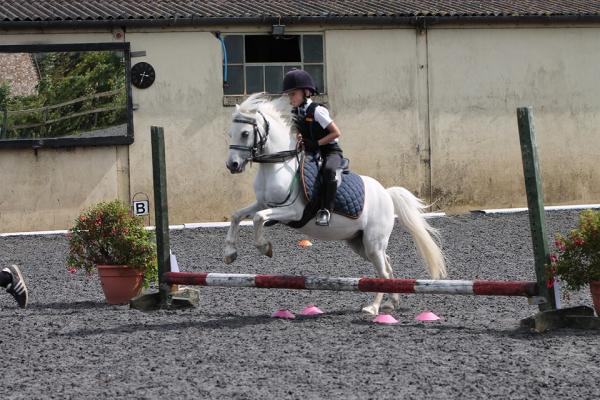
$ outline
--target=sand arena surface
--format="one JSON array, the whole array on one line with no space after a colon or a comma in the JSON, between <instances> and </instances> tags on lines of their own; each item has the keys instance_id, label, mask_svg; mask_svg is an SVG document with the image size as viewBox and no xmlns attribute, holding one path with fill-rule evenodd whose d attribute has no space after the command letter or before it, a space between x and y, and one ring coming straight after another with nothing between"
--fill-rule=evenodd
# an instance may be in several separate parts
<instances>
[{"instance_id":1,"label":"sand arena surface","mask_svg":"<svg viewBox=\"0 0 600 400\"><path fill-rule=\"evenodd\" d=\"M536 313L538 307L528 305L525 298L402 295L402 309L394 313L400 324L379 327L358 311L373 295L357 293L220 288L201 288L201 307L193 310L144 313L121 306L105 305L97 276L69 275L64 264L68 241L64 235L0 238L0 264L21 264L30 289L30 308L19 311L10 296L0 292L0 349L1 399L192 399L532 399L600 399L600 334L591 332L565 331L539 335L517 330L518 320ZM226 229L218 228L177 231L171 233L172 247L182 270L218 272L345 276L350 277L373 275L373 267L352 253L343 243L314 241L312 247L301 249L296 243L304 237L289 229L277 226L266 230L274 245L274 259L260 256L251 243L251 227L242 227L238 261L227 267L221 260ZM523 213L491 216L469 215L431 219L432 224L441 229L451 279L535 279L527 215ZM388 251L398 278L428 278L411 239L397 223ZM557 231L566 232L576 225L577 212L551 212L547 214L548 236ZM297 313L308 304L316 304L326 315L280 321L269 317L274 310L285 307ZM416 323L413 316L429 308L444 319L432 324ZM588 291L572 295L567 305L592 304Z\"/></svg>"}]
</instances>

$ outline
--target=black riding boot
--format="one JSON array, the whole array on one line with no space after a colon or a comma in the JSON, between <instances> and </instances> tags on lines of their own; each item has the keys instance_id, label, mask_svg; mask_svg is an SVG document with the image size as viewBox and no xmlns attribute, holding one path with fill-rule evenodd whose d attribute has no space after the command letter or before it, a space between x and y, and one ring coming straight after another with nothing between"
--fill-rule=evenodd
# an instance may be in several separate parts
<instances>
[{"instance_id":1,"label":"black riding boot","mask_svg":"<svg viewBox=\"0 0 600 400\"><path fill-rule=\"evenodd\" d=\"M330 219L330 214L334 208L337 189L337 181L334 180L327 183L323 186L324 191L322 199L322 208L318 211L317 216L316 224L322 226L328 226Z\"/></svg>"}]
</instances>

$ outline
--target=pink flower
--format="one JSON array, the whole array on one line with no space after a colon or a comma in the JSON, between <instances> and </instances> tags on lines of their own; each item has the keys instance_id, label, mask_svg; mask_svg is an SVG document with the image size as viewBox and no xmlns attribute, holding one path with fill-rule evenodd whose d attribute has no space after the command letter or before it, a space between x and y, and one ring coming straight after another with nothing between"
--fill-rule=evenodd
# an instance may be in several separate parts
<instances>
[{"instance_id":1,"label":"pink flower","mask_svg":"<svg viewBox=\"0 0 600 400\"><path fill-rule=\"evenodd\" d=\"M585 243L583 239L580 238L576 238L574 241L574 243L575 245L580 246L584 244Z\"/></svg>"},{"instance_id":2,"label":"pink flower","mask_svg":"<svg viewBox=\"0 0 600 400\"><path fill-rule=\"evenodd\" d=\"M556 254L550 254L549 258L550 258L551 263L556 263L558 260L558 258Z\"/></svg>"},{"instance_id":3,"label":"pink flower","mask_svg":"<svg viewBox=\"0 0 600 400\"><path fill-rule=\"evenodd\" d=\"M71 267L66 270L71 274L77 273L76 272L77 270L75 268Z\"/></svg>"},{"instance_id":4,"label":"pink flower","mask_svg":"<svg viewBox=\"0 0 600 400\"><path fill-rule=\"evenodd\" d=\"M554 285L554 279L552 278L548 278L547 281L547 285L546 283L547 288L552 288Z\"/></svg>"}]
</instances>

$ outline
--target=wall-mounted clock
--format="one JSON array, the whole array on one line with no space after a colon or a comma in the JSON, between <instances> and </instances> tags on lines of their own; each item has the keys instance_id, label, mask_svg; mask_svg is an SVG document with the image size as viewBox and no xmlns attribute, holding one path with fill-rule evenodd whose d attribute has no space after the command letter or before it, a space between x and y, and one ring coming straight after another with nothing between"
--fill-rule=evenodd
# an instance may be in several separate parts
<instances>
[{"instance_id":1,"label":"wall-mounted clock","mask_svg":"<svg viewBox=\"0 0 600 400\"><path fill-rule=\"evenodd\" d=\"M153 67L148 63L144 62L139 62L132 66L131 71L131 81L134 86L138 88L143 89L147 88L152 85L155 79L155 71Z\"/></svg>"}]
</instances>

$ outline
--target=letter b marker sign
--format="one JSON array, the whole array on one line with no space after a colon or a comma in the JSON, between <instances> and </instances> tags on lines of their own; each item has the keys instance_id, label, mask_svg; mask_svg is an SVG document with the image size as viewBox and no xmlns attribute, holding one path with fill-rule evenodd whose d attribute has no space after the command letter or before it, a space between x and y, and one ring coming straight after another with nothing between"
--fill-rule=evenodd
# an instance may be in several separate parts
<instances>
[{"instance_id":1,"label":"letter b marker sign","mask_svg":"<svg viewBox=\"0 0 600 400\"><path fill-rule=\"evenodd\" d=\"M142 200L138 201L133 201L133 209L134 215L139 216L149 215L149 201L147 200Z\"/></svg>"}]
</instances>

